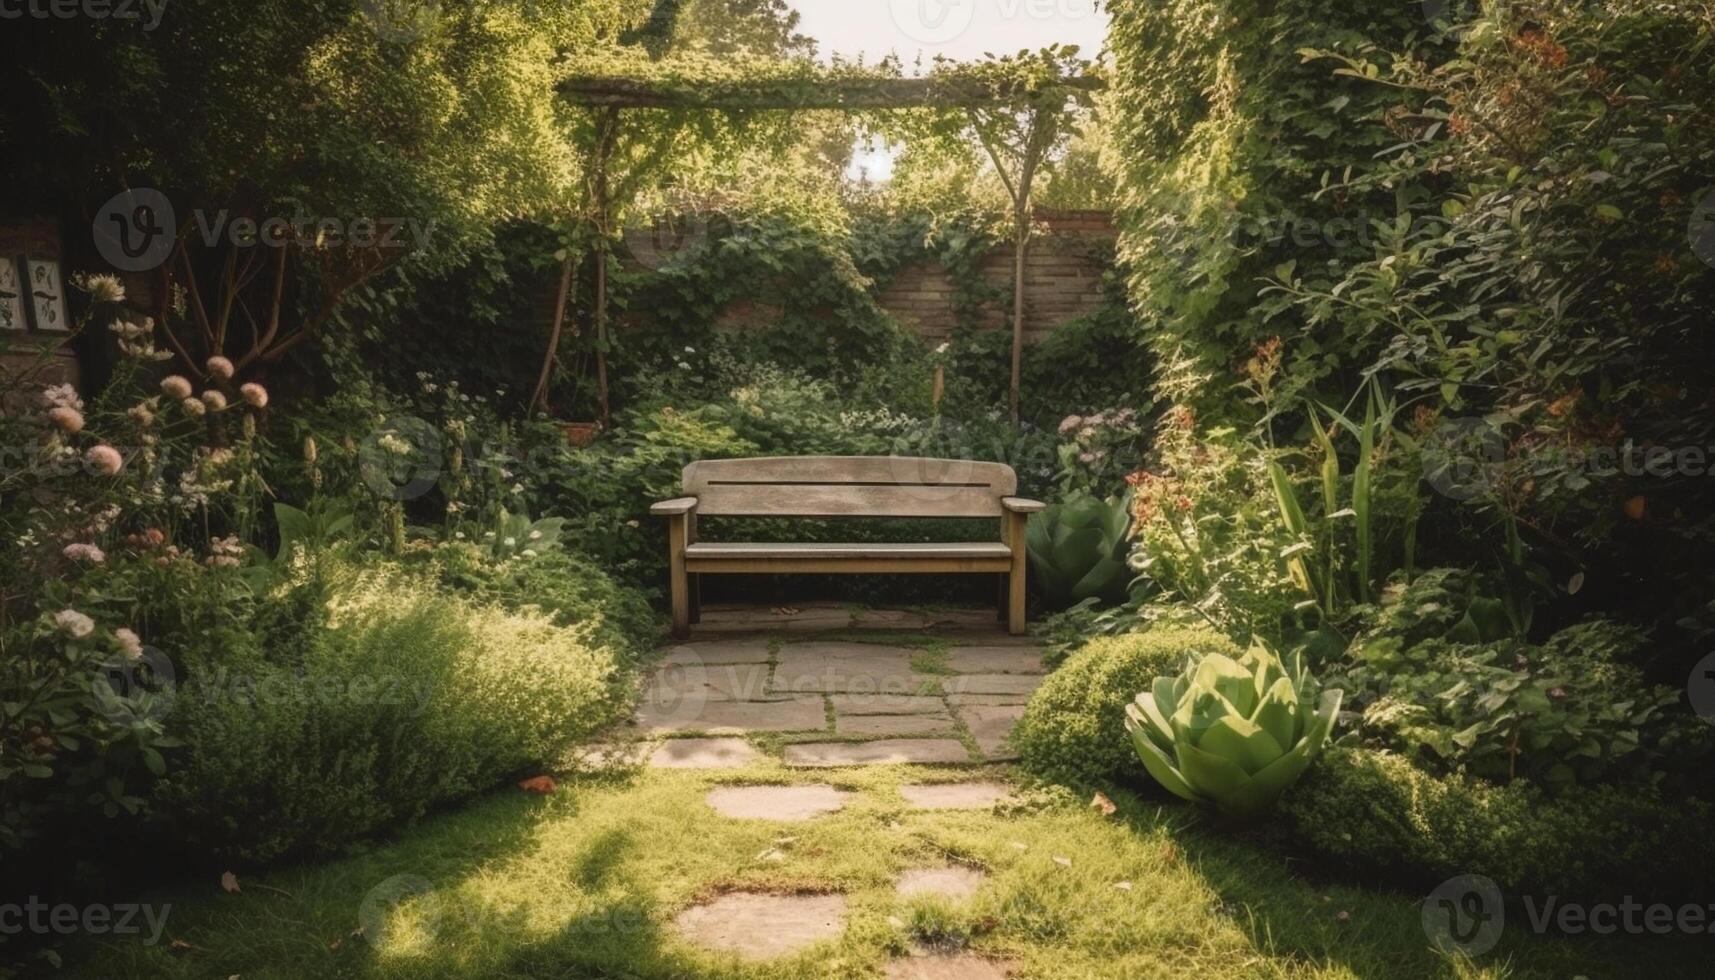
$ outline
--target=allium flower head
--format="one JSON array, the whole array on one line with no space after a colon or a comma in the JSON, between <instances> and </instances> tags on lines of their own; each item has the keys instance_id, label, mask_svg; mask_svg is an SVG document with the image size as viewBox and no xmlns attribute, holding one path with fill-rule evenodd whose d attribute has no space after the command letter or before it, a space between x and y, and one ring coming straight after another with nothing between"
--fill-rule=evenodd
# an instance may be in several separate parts
<instances>
[{"instance_id":1,"label":"allium flower head","mask_svg":"<svg viewBox=\"0 0 1715 980\"><path fill-rule=\"evenodd\" d=\"M86 561L96 565L105 562L105 554L99 547L93 544L78 542L66 546L62 552L65 557L74 561Z\"/></svg>"},{"instance_id":2,"label":"allium flower head","mask_svg":"<svg viewBox=\"0 0 1715 980\"><path fill-rule=\"evenodd\" d=\"M218 412L224 410L228 405L225 395L217 390L209 389L202 394L201 399L207 409Z\"/></svg>"},{"instance_id":3,"label":"allium flower head","mask_svg":"<svg viewBox=\"0 0 1715 980\"><path fill-rule=\"evenodd\" d=\"M85 422L84 418L78 410L70 407L61 406L49 409L47 416L51 423L57 428L69 434L74 434L79 432L83 429Z\"/></svg>"},{"instance_id":4,"label":"allium flower head","mask_svg":"<svg viewBox=\"0 0 1715 980\"><path fill-rule=\"evenodd\" d=\"M216 355L207 360L206 367L210 376L221 381L229 380L234 376L235 370L233 363L224 356Z\"/></svg>"},{"instance_id":5,"label":"allium flower head","mask_svg":"<svg viewBox=\"0 0 1715 980\"><path fill-rule=\"evenodd\" d=\"M250 382L240 386L240 393L245 403L253 408L260 409L264 408L268 403L269 396L267 391L261 384Z\"/></svg>"},{"instance_id":6,"label":"allium flower head","mask_svg":"<svg viewBox=\"0 0 1715 980\"><path fill-rule=\"evenodd\" d=\"M190 415L194 417L199 417L205 414L207 408L203 401L196 398L187 397L181 403L182 408Z\"/></svg>"},{"instance_id":7,"label":"allium flower head","mask_svg":"<svg viewBox=\"0 0 1715 980\"><path fill-rule=\"evenodd\" d=\"M122 302L125 298L125 289L120 279L115 275L83 273L72 277L73 285L89 294L94 302Z\"/></svg>"},{"instance_id":8,"label":"allium flower head","mask_svg":"<svg viewBox=\"0 0 1715 980\"><path fill-rule=\"evenodd\" d=\"M187 399L191 396L193 389L190 381L182 376L178 375L173 375L161 380L160 387L167 396L176 400L182 400Z\"/></svg>"},{"instance_id":9,"label":"allium flower head","mask_svg":"<svg viewBox=\"0 0 1715 980\"><path fill-rule=\"evenodd\" d=\"M114 630L113 634L122 651L129 659L136 660L141 659L143 652L141 640L137 633L128 628L121 627Z\"/></svg>"},{"instance_id":10,"label":"allium flower head","mask_svg":"<svg viewBox=\"0 0 1715 980\"><path fill-rule=\"evenodd\" d=\"M104 476L115 476L124 468L124 460L120 453L111 446L103 444L91 448L85 455L85 462L94 473Z\"/></svg>"}]
</instances>

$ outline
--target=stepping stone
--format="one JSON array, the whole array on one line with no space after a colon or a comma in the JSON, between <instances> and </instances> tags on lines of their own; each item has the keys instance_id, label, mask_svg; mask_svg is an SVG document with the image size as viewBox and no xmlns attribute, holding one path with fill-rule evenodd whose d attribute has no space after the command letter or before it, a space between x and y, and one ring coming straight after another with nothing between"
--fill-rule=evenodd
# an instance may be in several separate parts
<instances>
[{"instance_id":1,"label":"stepping stone","mask_svg":"<svg viewBox=\"0 0 1715 980\"><path fill-rule=\"evenodd\" d=\"M770 666L763 664L693 665L671 665L663 667L653 675L644 690L641 701L645 704L675 705L700 698L704 701L723 701L766 700Z\"/></svg>"},{"instance_id":2,"label":"stepping stone","mask_svg":"<svg viewBox=\"0 0 1715 980\"><path fill-rule=\"evenodd\" d=\"M637 714L638 724L654 733L699 732L723 733L823 731L827 728L826 712L821 697L801 697L787 700L759 702L739 701L710 701L698 706L684 705L674 710L657 711L647 705Z\"/></svg>"},{"instance_id":3,"label":"stepping stone","mask_svg":"<svg viewBox=\"0 0 1715 980\"><path fill-rule=\"evenodd\" d=\"M968 646L951 648L948 652L947 668L960 673L1044 674L1041 649L1026 647Z\"/></svg>"},{"instance_id":4,"label":"stepping stone","mask_svg":"<svg viewBox=\"0 0 1715 980\"><path fill-rule=\"evenodd\" d=\"M738 786L716 788L707 794L706 801L717 813L729 818L801 822L842 809L851 794L824 784L795 786Z\"/></svg>"},{"instance_id":5,"label":"stepping stone","mask_svg":"<svg viewBox=\"0 0 1715 980\"><path fill-rule=\"evenodd\" d=\"M943 712L931 714L869 715L854 715L836 716L835 733L843 735L897 736L906 735L939 735L952 733L956 726L953 716Z\"/></svg>"},{"instance_id":6,"label":"stepping stone","mask_svg":"<svg viewBox=\"0 0 1715 980\"><path fill-rule=\"evenodd\" d=\"M992 761L1017 759L1019 755L1006 739L1025 710L1024 705L974 705L959 707L959 716L966 726L981 751Z\"/></svg>"},{"instance_id":7,"label":"stepping stone","mask_svg":"<svg viewBox=\"0 0 1715 980\"><path fill-rule=\"evenodd\" d=\"M964 674L943 679L943 684L948 694L977 694L1027 696L1033 693L1044 679L1039 676L1016 674L992 674Z\"/></svg>"},{"instance_id":8,"label":"stepping stone","mask_svg":"<svg viewBox=\"0 0 1715 980\"><path fill-rule=\"evenodd\" d=\"M931 811L969 809L986 809L1012 797L1012 788L1005 784L994 782L955 782L936 784L909 784L898 787L901 795L913 809Z\"/></svg>"},{"instance_id":9,"label":"stepping stone","mask_svg":"<svg viewBox=\"0 0 1715 980\"><path fill-rule=\"evenodd\" d=\"M847 695L832 695L829 699L837 716L858 715L887 715L932 714L945 712L945 702L938 696L924 696L873 694L851 694Z\"/></svg>"},{"instance_id":10,"label":"stepping stone","mask_svg":"<svg viewBox=\"0 0 1715 980\"><path fill-rule=\"evenodd\" d=\"M887 964L884 975L887 980L1009 980L1013 975L1012 964L993 961L971 954L948 955L936 954L894 960Z\"/></svg>"},{"instance_id":11,"label":"stepping stone","mask_svg":"<svg viewBox=\"0 0 1715 980\"><path fill-rule=\"evenodd\" d=\"M946 698L948 702L955 707L967 705L1025 705L1030 698L1030 694L987 694L949 693Z\"/></svg>"},{"instance_id":12,"label":"stepping stone","mask_svg":"<svg viewBox=\"0 0 1715 980\"><path fill-rule=\"evenodd\" d=\"M910 661L918 651L876 645L845 643L810 643L787 646L780 651L773 678L773 690L781 692L869 696L878 695L921 695L932 686L932 680L914 672Z\"/></svg>"},{"instance_id":13,"label":"stepping stone","mask_svg":"<svg viewBox=\"0 0 1715 980\"><path fill-rule=\"evenodd\" d=\"M649 766L657 768L696 769L714 769L742 767L762 760L763 756L741 738L667 739L649 757Z\"/></svg>"},{"instance_id":14,"label":"stepping stone","mask_svg":"<svg viewBox=\"0 0 1715 980\"><path fill-rule=\"evenodd\" d=\"M673 929L681 938L702 947L729 952L749 961L768 960L804 949L818 942L836 938L845 930L846 900L844 895L773 895L741 892L723 895L710 902L684 910L674 919Z\"/></svg>"},{"instance_id":15,"label":"stepping stone","mask_svg":"<svg viewBox=\"0 0 1715 980\"><path fill-rule=\"evenodd\" d=\"M679 645L671 648L661 662L662 666L750 664L767 663L770 659L770 643L765 640L727 640L723 641L710 641Z\"/></svg>"},{"instance_id":16,"label":"stepping stone","mask_svg":"<svg viewBox=\"0 0 1715 980\"><path fill-rule=\"evenodd\" d=\"M907 870L899 879L896 890L901 897L910 897L924 895L960 900L971 898L986 880L986 874L977 870L960 866L937 867Z\"/></svg>"},{"instance_id":17,"label":"stepping stone","mask_svg":"<svg viewBox=\"0 0 1715 980\"><path fill-rule=\"evenodd\" d=\"M952 739L887 739L869 742L842 742L804 743L786 746L783 757L787 765L802 767L827 767L898 764L965 764L972 761L963 743Z\"/></svg>"}]
</instances>

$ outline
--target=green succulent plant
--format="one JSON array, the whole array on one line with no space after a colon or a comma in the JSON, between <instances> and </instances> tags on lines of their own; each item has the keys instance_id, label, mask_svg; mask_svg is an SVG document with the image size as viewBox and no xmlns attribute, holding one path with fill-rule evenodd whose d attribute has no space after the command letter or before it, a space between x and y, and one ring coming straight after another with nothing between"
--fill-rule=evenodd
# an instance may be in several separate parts
<instances>
[{"instance_id":1,"label":"green succulent plant","mask_svg":"<svg viewBox=\"0 0 1715 980\"><path fill-rule=\"evenodd\" d=\"M1148 772L1169 791L1192 802L1211 804L1231 816L1251 817L1269 808L1303 773L1325 744L1344 695L1340 690L1322 691L1296 654L1283 659L1258 641L1238 660L1216 653L1190 663L1177 677L1157 677L1151 692L1142 693L1126 709L1126 729Z\"/></svg>"},{"instance_id":2,"label":"green succulent plant","mask_svg":"<svg viewBox=\"0 0 1715 980\"><path fill-rule=\"evenodd\" d=\"M1127 564L1132 520L1130 497L1103 499L1087 494L1073 497L1032 517L1026 531L1026 543L1034 581L1050 602L1063 607L1091 598L1110 603L1124 601L1132 574Z\"/></svg>"}]
</instances>

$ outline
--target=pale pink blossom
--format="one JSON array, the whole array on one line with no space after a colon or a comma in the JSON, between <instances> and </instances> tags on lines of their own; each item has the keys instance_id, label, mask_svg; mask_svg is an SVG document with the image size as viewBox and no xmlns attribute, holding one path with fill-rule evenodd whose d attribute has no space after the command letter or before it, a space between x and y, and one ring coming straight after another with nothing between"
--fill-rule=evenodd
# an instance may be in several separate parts
<instances>
[{"instance_id":1,"label":"pale pink blossom","mask_svg":"<svg viewBox=\"0 0 1715 980\"><path fill-rule=\"evenodd\" d=\"M120 453L111 446L103 444L91 448L85 455L85 461L91 470L101 476L115 476L124 468L124 460Z\"/></svg>"},{"instance_id":2,"label":"pale pink blossom","mask_svg":"<svg viewBox=\"0 0 1715 980\"><path fill-rule=\"evenodd\" d=\"M216 355L208 359L206 365L209 375L218 380L223 381L230 380L234 375L235 369L233 364L227 357Z\"/></svg>"},{"instance_id":3,"label":"pale pink blossom","mask_svg":"<svg viewBox=\"0 0 1715 980\"><path fill-rule=\"evenodd\" d=\"M267 406L269 397L267 390L260 383L250 382L240 386L240 393L245 403L253 408L261 409Z\"/></svg>"},{"instance_id":4,"label":"pale pink blossom","mask_svg":"<svg viewBox=\"0 0 1715 980\"><path fill-rule=\"evenodd\" d=\"M143 652L141 640L137 633L128 628L121 627L114 630L113 634L123 652L129 659L136 660L141 659Z\"/></svg>"},{"instance_id":5,"label":"pale pink blossom","mask_svg":"<svg viewBox=\"0 0 1715 980\"><path fill-rule=\"evenodd\" d=\"M75 408L61 406L49 409L47 416L51 423L57 428L69 434L74 434L79 432L84 428L85 422L83 415Z\"/></svg>"},{"instance_id":6,"label":"pale pink blossom","mask_svg":"<svg viewBox=\"0 0 1715 980\"><path fill-rule=\"evenodd\" d=\"M185 398L181 403L182 408L190 415L194 417L199 417L205 414L206 410L206 406L203 401L196 398Z\"/></svg>"},{"instance_id":7,"label":"pale pink blossom","mask_svg":"<svg viewBox=\"0 0 1715 980\"><path fill-rule=\"evenodd\" d=\"M85 638L93 632L95 625L91 618L73 609L67 608L55 614L54 619L57 626L71 637L78 639Z\"/></svg>"},{"instance_id":8,"label":"pale pink blossom","mask_svg":"<svg viewBox=\"0 0 1715 980\"><path fill-rule=\"evenodd\" d=\"M181 401L190 397L193 391L192 383L181 375L172 375L162 380L160 386L162 390L168 397Z\"/></svg>"},{"instance_id":9,"label":"pale pink blossom","mask_svg":"<svg viewBox=\"0 0 1715 980\"><path fill-rule=\"evenodd\" d=\"M62 552L66 558L75 561L87 561L93 564L102 564L105 560L105 554L98 546L88 543L78 542L67 545Z\"/></svg>"},{"instance_id":10,"label":"pale pink blossom","mask_svg":"<svg viewBox=\"0 0 1715 980\"><path fill-rule=\"evenodd\" d=\"M152 425L155 420L154 411L149 403L144 402L136 405L127 410L127 415L141 427L146 428Z\"/></svg>"},{"instance_id":11,"label":"pale pink blossom","mask_svg":"<svg viewBox=\"0 0 1715 980\"><path fill-rule=\"evenodd\" d=\"M1066 418L1060 423L1058 431L1063 436L1067 436L1084 425L1084 421L1081 417L1073 415Z\"/></svg>"},{"instance_id":12,"label":"pale pink blossom","mask_svg":"<svg viewBox=\"0 0 1715 980\"><path fill-rule=\"evenodd\" d=\"M227 400L223 393L217 390L209 389L202 394L201 399L205 406L210 410L217 412L224 410L227 406Z\"/></svg>"}]
</instances>

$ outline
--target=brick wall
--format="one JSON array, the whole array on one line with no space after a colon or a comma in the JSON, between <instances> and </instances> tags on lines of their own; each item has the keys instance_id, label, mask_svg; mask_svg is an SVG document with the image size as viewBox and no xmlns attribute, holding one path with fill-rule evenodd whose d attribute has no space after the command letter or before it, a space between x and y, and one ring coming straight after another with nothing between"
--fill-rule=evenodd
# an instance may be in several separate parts
<instances>
[{"instance_id":1,"label":"brick wall","mask_svg":"<svg viewBox=\"0 0 1715 980\"><path fill-rule=\"evenodd\" d=\"M1096 247L1113 241L1116 232L1109 215L1099 212L1038 212L1038 224L1044 228L1032 242L1026 266L1027 303L1025 325L1025 340L1031 344L1066 322L1097 311L1102 304L1101 283L1104 267L1090 257ZM953 282L937 263L925 263L903 268L877 298L881 305L908 327L932 342L947 339L956 325ZM980 276L1009 300L1015 259L1010 241L994 249L981 263ZM975 315L981 329L1008 329L1010 324L1005 302L988 303Z\"/></svg>"},{"instance_id":2,"label":"brick wall","mask_svg":"<svg viewBox=\"0 0 1715 980\"><path fill-rule=\"evenodd\" d=\"M51 356L35 379L38 385L69 383L81 387L82 375L77 355L65 343L68 336L64 331L40 331L25 328L31 315L27 311L13 329L0 331L0 339L9 349L0 351L0 372L9 377L34 367L42 350L51 350ZM0 220L0 260L17 270L19 257L57 260L63 258L58 223L49 217ZM0 410L10 413L35 410L34 398L30 392L17 392ZM27 306L31 301L28 284L21 269L15 278L21 291L16 302ZM73 271L61 266L62 292L71 288L67 280ZM70 307L70 297L64 297L64 306Z\"/></svg>"}]
</instances>

